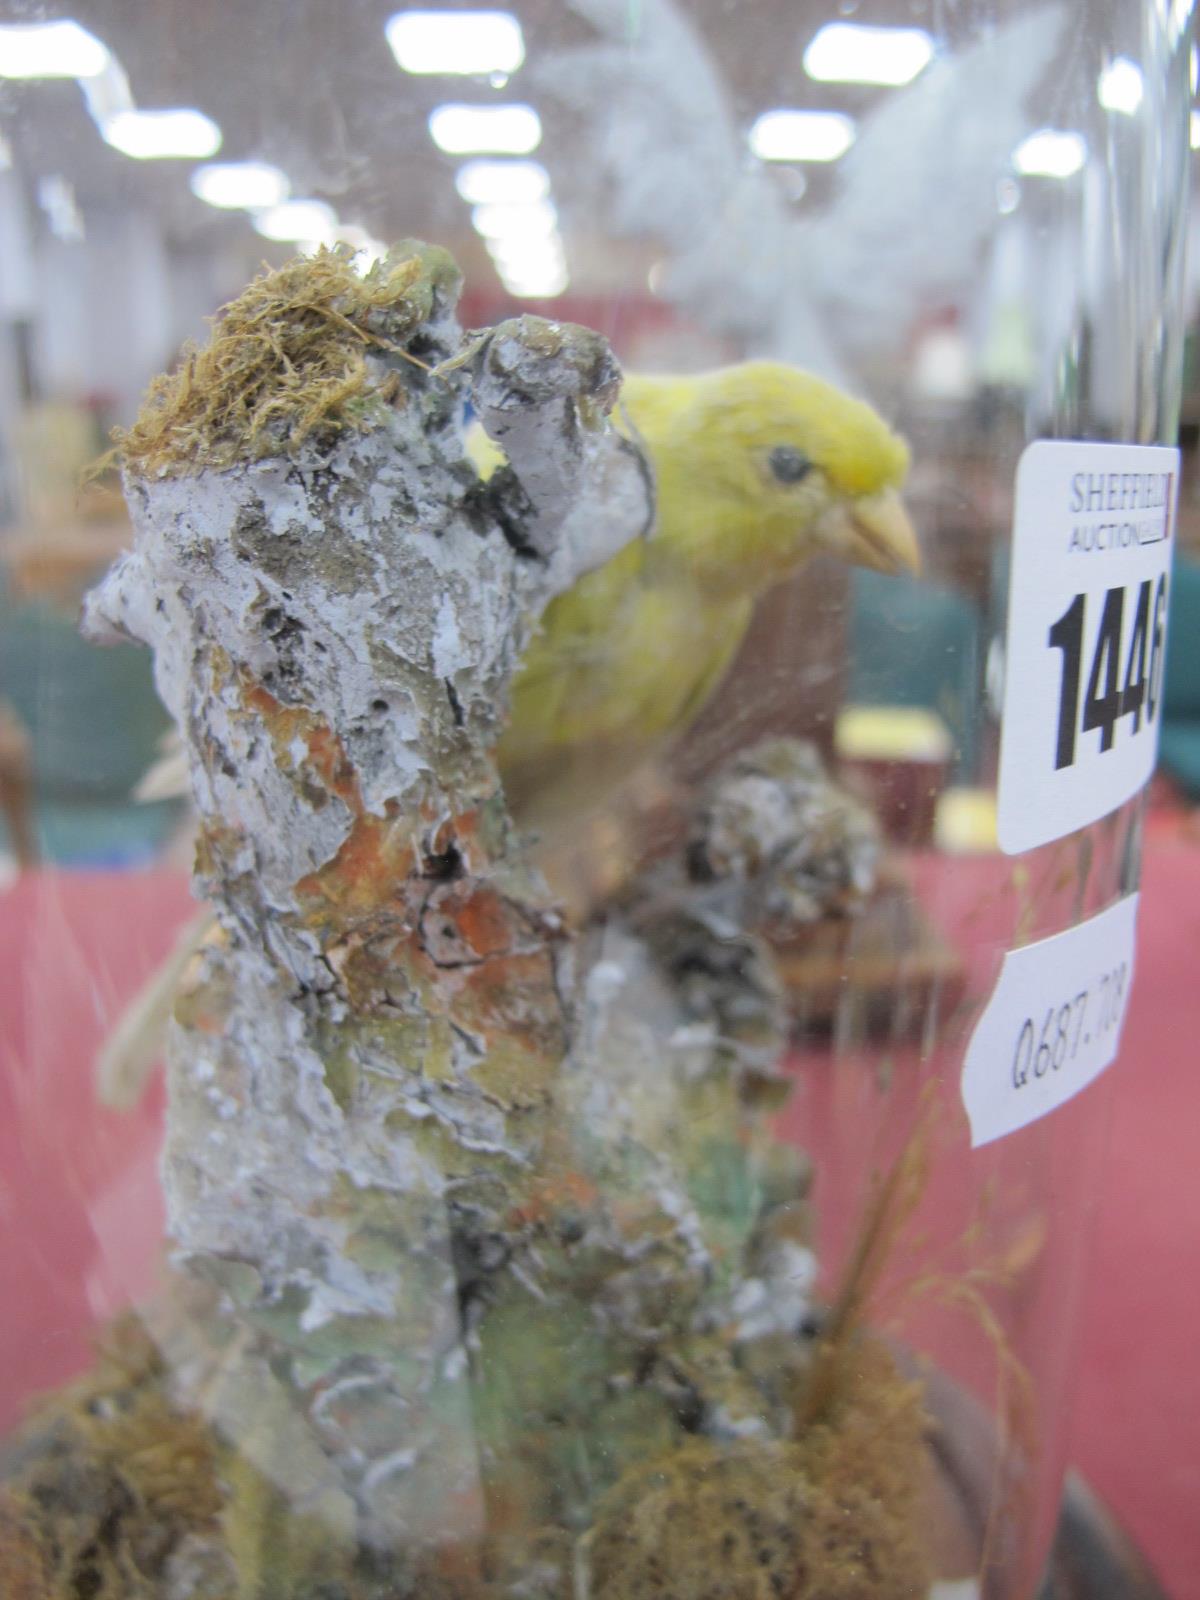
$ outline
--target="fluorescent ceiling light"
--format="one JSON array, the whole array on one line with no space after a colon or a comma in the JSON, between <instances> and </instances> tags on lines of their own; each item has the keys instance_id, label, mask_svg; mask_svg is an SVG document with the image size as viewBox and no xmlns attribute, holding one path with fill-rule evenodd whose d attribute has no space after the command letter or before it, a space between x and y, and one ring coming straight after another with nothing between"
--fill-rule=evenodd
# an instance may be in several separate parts
<instances>
[{"instance_id":1,"label":"fluorescent ceiling light","mask_svg":"<svg viewBox=\"0 0 1200 1600\"><path fill-rule=\"evenodd\" d=\"M542 130L539 115L533 107L522 104L479 106L460 104L446 104L435 108L427 121L435 145L448 154L491 153L509 155L527 155L541 143Z\"/></svg>"},{"instance_id":2,"label":"fluorescent ceiling light","mask_svg":"<svg viewBox=\"0 0 1200 1600\"><path fill-rule=\"evenodd\" d=\"M72 19L53 22L0 25L0 77L24 79L68 78L89 78L103 72L111 58L102 42Z\"/></svg>"},{"instance_id":3,"label":"fluorescent ceiling light","mask_svg":"<svg viewBox=\"0 0 1200 1600\"><path fill-rule=\"evenodd\" d=\"M338 225L337 217L332 207L316 199L295 199L280 203L258 213L254 218L254 228L264 237L280 242L303 242L318 245L335 243Z\"/></svg>"},{"instance_id":4,"label":"fluorescent ceiling light","mask_svg":"<svg viewBox=\"0 0 1200 1600\"><path fill-rule=\"evenodd\" d=\"M523 36L516 17L501 11L446 11L412 10L394 14L385 26L386 39L400 68L412 74L449 74L472 75L512 74L524 60Z\"/></svg>"},{"instance_id":5,"label":"fluorescent ceiling light","mask_svg":"<svg viewBox=\"0 0 1200 1600\"><path fill-rule=\"evenodd\" d=\"M516 277L551 276L565 271L565 261L561 241L556 236L543 240L488 241L488 252L502 274Z\"/></svg>"},{"instance_id":6,"label":"fluorescent ceiling light","mask_svg":"<svg viewBox=\"0 0 1200 1600\"><path fill-rule=\"evenodd\" d=\"M476 160L465 163L456 174L456 188L463 199L472 205L493 203L526 204L543 199L549 194L549 177L542 165L531 161L500 161Z\"/></svg>"},{"instance_id":7,"label":"fluorescent ceiling light","mask_svg":"<svg viewBox=\"0 0 1200 1600\"><path fill-rule=\"evenodd\" d=\"M819 30L805 51L803 65L809 76L818 81L863 83L896 86L907 84L923 70L934 54L933 40L925 31L917 28L869 26L845 22L827 24Z\"/></svg>"},{"instance_id":8,"label":"fluorescent ceiling light","mask_svg":"<svg viewBox=\"0 0 1200 1600\"><path fill-rule=\"evenodd\" d=\"M107 120L102 130L105 143L134 159L192 159L210 156L219 149L222 141L221 129L198 109L122 110Z\"/></svg>"},{"instance_id":9,"label":"fluorescent ceiling light","mask_svg":"<svg viewBox=\"0 0 1200 1600\"><path fill-rule=\"evenodd\" d=\"M1017 171L1025 175L1050 177L1064 179L1081 170L1086 158L1086 144L1081 135L1075 132L1050 129L1041 129L1027 137L1016 149L1013 158Z\"/></svg>"},{"instance_id":10,"label":"fluorescent ceiling light","mask_svg":"<svg viewBox=\"0 0 1200 1600\"><path fill-rule=\"evenodd\" d=\"M496 203L476 205L472 212L472 224L478 234L487 239L497 239L517 237L545 237L556 231L558 218L554 204L548 200L539 200L526 204L506 204Z\"/></svg>"},{"instance_id":11,"label":"fluorescent ceiling light","mask_svg":"<svg viewBox=\"0 0 1200 1600\"><path fill-rule=\"evenodd\" d=\"M1193 150L1200 149L1200 112L1193 110L1190 115L1190 145Z\"/></svg>"},{"instance_id":12,"label":"fluorescent ceiling light","mask_svg":"<svg viewBox=\"0 0 1200 1600\"><path fill-rule=\"evenodd\" d=\"M100 73L78 80L89 114L103 136L108 125L118 114L137 110L126 74L118 61L110 56L106 65Z\"/></svg>"},{"instance_id":13,"label":"fluorescent ceiling light","mask_svg":"<svg viewBox=\"0 0 1200 1600\"><path fill-rule=\"evenodd\" d=\"M276 206L288 197L290 186L287 177L280 169L266 163L246 162L207 164L196 169L189 179L192 192L203 201L218 208L258 210Z\"/></svg>"},{"instance_id":14,"label":"fluorescent ceiling light","mask_svg":"<svg viewBox=\"0 0 1200 1600\"><path fill-rule=\"evenodd\" d=\"M836 160L849 148L854 138L854 122L850 117L838 112L779 109L763 113L755 122L749 136L752 150L762 160L826 162Z\"/></svg>"},{"instance_id":15,"label":"fluorescent ceiling light","mask_svg":"<svg viewBox=\"0 0 1200 1600\"><path fill-rule=\"evenodd\" d=\"M1142 101L1144 89L1143 75L1138 66L1127 57L1118 57L1101 72L1098 82L1098 99L1105 109L1131 116L1135 114Z\"/></svg>"},{"instance_id":16,"label":"fluorescent ceiling light","mask_svg":"<svg viewBox=\"0 0 1200 1600\"><path fill-rule=\"evenodd\" d=\"M542 237L514 235L487 239L487 248L502 281L511 294L524 298L551 298L564 292L569 283L562 241L556 232Z\"/></svg>"},{"instance_id":17,"label":"fluorescent ceiling light","mask_svg":"<svg viewBox=\"0 0 1200 1600\"><path fill-rule=\"evenodd\" d=\"M552 299L564 293L569 283L565 269L549 271L544 275L511 275L502 271L500 276L506 290L516 298Z\"/></svg>"}]
</instances>

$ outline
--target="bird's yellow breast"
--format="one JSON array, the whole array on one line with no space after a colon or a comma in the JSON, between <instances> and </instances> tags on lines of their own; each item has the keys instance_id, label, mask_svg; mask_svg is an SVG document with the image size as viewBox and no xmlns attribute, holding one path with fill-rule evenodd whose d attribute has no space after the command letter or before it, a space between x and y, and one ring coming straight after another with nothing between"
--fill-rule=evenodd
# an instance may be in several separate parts
<instances>
[{"instance_id":1,"label":"bird's yellow breast","mask_svg":"<svg viewBox=\"0 0 1200 1600\"><path fill-rule=\"evenodd\" d=\"M564 808L587 810L601 802L617 776L625 775L690 721L724 672L748 625L752 602L740 596L720 599L691 586L676 572L659 579L647 575L643 548L634 544L550 604L513 684L511 718L497 752L510 800L521 815L540 820Z\"/></svg>"}]
</instances>

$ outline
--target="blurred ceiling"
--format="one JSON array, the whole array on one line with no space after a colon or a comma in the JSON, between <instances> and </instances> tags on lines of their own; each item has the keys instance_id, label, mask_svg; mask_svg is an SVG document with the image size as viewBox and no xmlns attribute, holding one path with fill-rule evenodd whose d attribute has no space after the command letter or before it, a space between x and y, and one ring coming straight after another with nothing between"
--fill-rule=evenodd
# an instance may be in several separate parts
<instances>
[{"instance_id":1,"label":"blurred ceiling","mask_svg":"<svg viewBox=\"0 0 1200 1600\"><path fill-rule=\"evenodd\" d=\"M879 388L917 331L968 313L984 288L985 246L1003 212L1015 145L1038 125L1083 130L1096 159L1074 183L1038 178L1020 184L1019 223L1035 274L1056 272L1067 325L1081 268L1071 252L1051 254L1054 237L1079 239L1094 180L1121 170L1124 193L1158 184L1174 206L1158 125L1144 108L1137 120L1100 109L1097 73L1120 53L1141 61L1142 3L1088 0L1084 27L1078 0L423 0L443 12L501 4L521 21L527 59L510 80L405 74L395 63L384 27L404 0L52 0L0 0L0 22L71 16L98 37L121 64L139 108L195 107L217 122L224 136L219 161L268 161L287 173L294 196L325 200L349 224L386 243L413 235L447 245L466 274L465 321L485 322L514 309L453 182L461 160L435 148L428 114L445 101L533 103L544 127L536 158L548 171L565 245L571 293L563 312L601 328L625 355L635 321L642 363L674 365L681 357L669 326L690 323L698 342L685 358L703 364L760 348L841 377L821 351L830 329ZM194 160L133 160L105 144L76 81L0 81L0 126L40 235L39 184L56 176L72 189L96 250L90 288L74 259L56 262L56 318L41 320L58 353L44 362L59 388L94 386L118 368L122 330L139 324L142 347L125 358L120 403L264 263L280 264L296 247L260 238L246 213L208 207L188 189ZM803 69L804 52L821 25L836 20L926 28L944 57L905 89L814 82ZM758 162L745 141L756 116L777 106L840 111L858 120L859 137L846 158L830 164ZM155 259L115 305L110 272L136 230ZM170 300L156 320L142 309L156 296ZM81 303L74 324L60 315L63 299ZM537 299L516 308L554 309Z\"/></svg>"},{"instance_id":2,"label":"blurred ceiling","mask_svg":"<svg viewBox=\"0 0 1200 1600\"><path fill-rule=\"evenodd\" d=\"M559 51L596 41L596 30L559 0L517 0L509 7L522 21L527 54L525 66L504 87L469 78L409 76L396 67L383 28L400 0L251 0L81 0L56 12L8 0L0 9L4 21L31 21L70 14L101 39L123 64L139 107L194 106L215 119L224 134L220 160L261 159L281 167L291 179L293 194L327 199L345 223L354 223L384 241L415 234L448 244L473 282L496 287L492 266L452 185L458 161L437 151L426 128L429 111L446 100L491 103L517 98L535 103L545 130L537 157L550 172L567 239L573 287L602 293L609 281L629 284L631 267L644 271L656 255L652 242L614 242L591 214L588 133L569 108L535 87L536 74ZM244 214L218 212L189 193L187 160L132 161L103 143L74 80L0 83L0 124L27 179L58 173L70 182L83 210L140 207L154 211L172 247L226 247L253 260L279 260L290 252L257 237ZM844 110L857 117L892 91L857 85L815 83L802 70L803 51L821 23L856 12L869 22L932 26L931 10L945 38L948 9L937 0L885 0L881 3L797 4L795 0L693 0L685 12L719 64L733 114L748 127L759 112L778 105ZM769 169L783 196L807 208L822 203L835 180L831 167L780 165ZM629 28L636 34L640 0L629 0Z\"/></svg>"}]
</instances>

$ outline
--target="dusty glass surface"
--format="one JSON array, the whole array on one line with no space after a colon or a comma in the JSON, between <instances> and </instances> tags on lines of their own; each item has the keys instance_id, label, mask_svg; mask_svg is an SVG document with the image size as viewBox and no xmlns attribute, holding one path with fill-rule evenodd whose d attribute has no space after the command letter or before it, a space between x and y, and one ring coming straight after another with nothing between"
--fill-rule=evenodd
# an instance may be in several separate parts
<instances>
[{"instance_id":1,"label":"dusty glass surface","mask_svg":"<svg viewBox=\"0 0 1200 1600\"><path fill-rule=\"evenodd\" d=\"M393 12L385 5L83 3L68 17L8 3L0 17L0 778L7 884L0 892L0 1590L25 1597L855 1600L1037 1595L1058 1509L1089 1204L1103 1182L1107 1076L1000 1137L968 1120L963 1067L1009 952L1119 912L1138 886L1141 797L1018 856L997 847L997 786L1017 468L1033 441L1173 445L1177 426L1190 5L600 1ZM1089 634L1071 602L1042 646L1063 752L1095 760L1151 737L1161 632L1149 579ZM1120 1028L1133 950L1013 1022L982 1069L1031 1090ZM1161 520L1160 459L1113 492Z\"/></svg>"}]
</instances>

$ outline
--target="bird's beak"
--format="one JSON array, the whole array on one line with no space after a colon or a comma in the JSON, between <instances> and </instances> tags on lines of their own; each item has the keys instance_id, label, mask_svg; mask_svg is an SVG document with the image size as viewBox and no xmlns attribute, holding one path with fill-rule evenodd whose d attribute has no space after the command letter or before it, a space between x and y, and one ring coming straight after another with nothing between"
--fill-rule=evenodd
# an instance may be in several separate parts
<instances>
[{"instance_id":1,"label":"bird's beak","mask_svg":"<svg viewBox=\"0 0 1200 1600\"><path fill-rule=\"evenodd\" d=\"M845 555L848 560L864 567L890 574L919 573L921 562L916 533L898 492L890 488L852 501L846 508Z\"/></svg>"}]
</instances>

